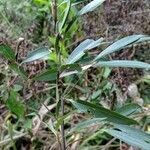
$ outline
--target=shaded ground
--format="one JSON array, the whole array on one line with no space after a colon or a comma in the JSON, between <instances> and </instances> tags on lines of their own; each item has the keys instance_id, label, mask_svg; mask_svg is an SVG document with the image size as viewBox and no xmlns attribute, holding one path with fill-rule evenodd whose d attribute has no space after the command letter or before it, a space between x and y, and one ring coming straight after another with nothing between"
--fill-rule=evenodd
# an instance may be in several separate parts
<instances>
[{"instance_id":1,"label":"shaded ground","mask_svg":"<svg viewBox=\"0 0 150 150\"><path fill-rule=\"evenodd\" d=\"M150 35L150 1L148 0L142 0L144 1L137 0L133 1L127 0L126 1L122 0L108 0L110 1L106 1L102 8L92 13L88 14L83 17L83 27L85 32L85 36L90 37L103 37L107 39L108 41L112 41L121 37L133 34L143 34ZM113 60L114 59L122 59L120 60L127 59L137 59L143 61L149 62L150 60L150 43L144 43L142 44L136 45L130 48L126 51L125 52L123 51L117 54L112 55ZM138 70L128 69L114 69L112 78L123 88L124 86L128 85L136 79L137 79L138 75L142 75L142 71Z\"/></svg>"}]
</instances>

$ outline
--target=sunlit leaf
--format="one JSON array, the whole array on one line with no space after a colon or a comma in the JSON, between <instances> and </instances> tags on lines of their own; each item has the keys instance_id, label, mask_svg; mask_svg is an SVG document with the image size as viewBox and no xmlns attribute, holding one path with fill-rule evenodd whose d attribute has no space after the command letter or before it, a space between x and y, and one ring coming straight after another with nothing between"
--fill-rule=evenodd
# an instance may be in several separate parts
<instances>
[{"instance_id":1,"label":"sunlit leaf","mask_svg":"<svg viewBox=\"0 0 150 150\"><path fill-rule=\"evenodd\" d=\"M150 36L147 36L140 38L136 43L148 41L150 41Z\"/></svg>"},{"instance_id":2,"label":"sunlit leaf","mask_svg":"<svg viewBox=\"0 0 150 150\"><path fill-rule=\"evenodd\" d=\"M103 72L103 76L106 80L108 78L111 72L111 69L109 67L105 67Z\"/></svg>"},{"instance_id":3,"label":"sunlit leaf","mask_svg":"<svg viewBox=\"0 0 150 150\"><path fill-rule=\"evenodd\" d=\"M93 66L96 67L101 67L105 66L112 67L119 67L134 68L139 68L146 69L150 69L150 64L138 61L123 60L113 60L111 61L100 61Z\"/></svg>"},{"instance_id":4,"label":"sunlit leaf","mask_svg":"<svg viewBox=\"0 0 150 150\"><path fill-rule=\"evenodd\" d=\"M75 62L81 58L85 53L86 51L94 48L100 45L103 39L104 38L101 38L95 41L91 39L88 39L84 41L76 47L73 51L69 56L66 62L66 64L71 64Z\"/></svg>"},{"instance_id":5,"label":"sunlit leaf","mask_svg":"<svg viewBox=\"0 0 150 150\"><path fill-rule=\"evenodd\" d=\"M107 133L121 140L122 141L126 142L126 143L136 147L140 148L144 150L149 150L150 148L150 135L148 134L147 134L139 129L136 129L132 127L130 127L126 125L115 125L115 128L117 128L117 130L113 129L110 129L106 130Z\"/></svg>"},{"instance_id":6,"label":"sunlit leaf","mask_svg":"<svg viewBox=\"0 0 150 150\"><path fill-rule=\"evenodd\" d=\"M75 127L71 129L71 132L76 131L81 131L81 130L92 126L97 125L102 123L102 121L103 121L107 118L91 118L93 119L89 119L85 121L79 122Z\"/></svg>"},{"instance_id":7,"label":"sunlit leaf","mask_svg":"<svg viewBox=\"0 0 150 150\"><path fill-rule=\"evenodd\" d=\"M96 90L98 91L94 91L91 97L91 99L96 99L100 94L101 96L102 90Z\"/></svg>"},{"instance_id":8,"label":"sunlit leaf","mask_svg":"<svg viewBox=\"0 0 150 150\"><path fill-rule=\"evenodd\" d=\"M128 36L121 39L117 41L108 47L99 54L95 59L96 60L97 60L109 54L117 51L123 48L128 45L133 43L137 41L141 38L146 37L143 35L130 35L132 36Z\"/></svg>"},{"instance_id":9,"label":"sunlit leaf","mask_svg":"<svg viewBox=\"0 0 150 150\"><path fill-rule=\"evenodd\" d=\"M80 10L78 14L81 15L85 14L94 10L102 4L105 0L93 0L93 1L89 3Z\"/></svg>"},{"instance_id":10,"label":"sunlit leaf","mask_svg":"<svg viewBox=\"0 0 150 150\"><path fill-rule=\"evenodd\" d=\"M67 5L64 15L63 20L60 27L60 32L62 30L66 22L69 15L70 10L71 6L71 1L69 0L67 1Z\"/></svg>"},{"instance_id":11,"label":"sunlit leaf","mask_svg":"<svg viewBox=\"0 0 150 150\"><path fill-rule=\"evenodd\" d=\"M93 42L95 40L89 39L88 39L84 41L76 47L73 51L69 56L66 62L66 64L70 64L75 62L81 58L84 54L86 46Z\"/></svg>"},{"instance_id":12,"label":"sunlit leaf","mask_svg":"<svg viewBox=\"0 0 150 150\"><path fill-rule=\"evenodd\" d=\"M18 84L14 84L13 89L15 92L21 91L23 88L23 86Z\"/></svg>"},{"instance_id":13,"label":"sunlit leaf","mask_svg":"<svg viewBox=\"0 0 150 150\"><path fill-rule=\"evenodd\" d=\"M34 3L41 6L44 5L48 4L48 0L33 0Z\"/></svg>"},{"instance_id":14,"label":"sunlit leaf","mask_svg":"<svg viewBox=\"0 0 150 150\"><path fill-rule=\"evenodd\" d=\"M41 47L43 48L39 48L29 53L27 57L22 63L25 63L35 61L35 60L48 58L48 57L50 54L51 53L49 49L45 47Z\"/></svg>"},{"instance_id":15,"label":"sunlit leaf","mask_svg":"<svg viewBox=\"0 0 150 150\"><path fill-rule=\"evenodd\" d=\"M80 68L83 70L81 71L76 70L67 72L63 72L60 74L60 78L64 77L75 74L81 73L86 70L90 68L91 66L92 68L92 64L88 64L90 65L86 65Z\"/></svg>"},{"instance_id":16,"label":"sunlit leaf","mask_svg":"<svg viewBox=\"0 0 150 150\"><path fill-rule=\"evenodd\" d=\"M141 130L137 128L131 127L127 125L115 124L114 123L115 128L119 129L124 132L125 132L130 135L132 135L135 139L137 137L142 139L143 140L147 142L150 142L150 135L149 134L144 132Z\"/></svg>"},{"instance_id":17,"label":"sunlit leaf","mask_svg":"<svg viewBox=\"0 0 150 150\"><path fill-rule=\"evenodd\" d=\"M32 130L32 119L26 119L24 124L23 127L28 130Z\"/></svg>"}]
</instances>

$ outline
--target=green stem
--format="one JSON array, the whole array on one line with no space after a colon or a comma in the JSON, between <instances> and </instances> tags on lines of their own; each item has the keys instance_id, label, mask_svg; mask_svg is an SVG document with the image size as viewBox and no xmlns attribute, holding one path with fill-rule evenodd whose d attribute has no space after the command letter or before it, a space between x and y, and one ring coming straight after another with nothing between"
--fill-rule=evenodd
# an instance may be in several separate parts
<instances>
[{"instance_id":1,"label":"green stem","mask_svg":"<svg viewBox=\"0 0 150 150\"><path fill-rule=\"evenodd\" d=\"M61 126L61 130L62 142L62 150L65 150L66 149L65 138L65 132L64 125L64 121L63 121ZM64 100L65 99L61 98L61 110L62 114L60 115L64 116Z\"/></svg>"},{"instance_id":2,"label":"green stem","mask_svg":"<svg viewBox=\"0 0 150 150\"><path fill-rule=\"evenodd\" d=\"M64 116L64 100L61 96L62 92L60 88L62 87L60 86L59 85L60 77L59 79L60 74L61 64L61 55L59 46L60 36L58 32L57 25L57 18L58 20L57 13L57 0L54 0L53 3L53 11L54 15L53 13L54 23L54 32L56 37L55 48L59 61L58 68L58 70L56 84L57 85L56 98L59 106L59 101L61 101L61 115ZM64 122L62 122L61 127L61 134L62 140L61 145L61 149L64 150L66 149L65 138Z\"/></svg>"},{"instance_id":3,"label":"green stem","mask_svg":"<svg viewBox=\"0 0 150 150\"><path fill-rule=\"evenodd\" d=\"M57 30L57 0L55 0L53 1L53 5L54 17L53 15L54 19L54 30L56 34Z\"/></svg>"}]
</instances>

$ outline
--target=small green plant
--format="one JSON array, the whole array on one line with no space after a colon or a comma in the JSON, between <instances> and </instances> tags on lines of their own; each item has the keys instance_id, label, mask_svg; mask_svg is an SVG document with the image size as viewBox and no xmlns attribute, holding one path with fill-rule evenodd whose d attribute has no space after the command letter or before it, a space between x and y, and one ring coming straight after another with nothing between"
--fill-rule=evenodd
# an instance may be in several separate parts
<instances>
[{"instance_id":1,"label":"small green plant","mask_svg":"<svg viewBox=\"0 0 150 150\"><path fill-rule=\"evenodd\" d=\"M111 45L107 46L103 38L100 38L96 40L91 39L87 39L83 41L69 54L68 45L72 45L69 41L72 36L71 32L73 32L77 25L75 25L80 17L85 14L93 11L106 0L94 0L89 3L78 11L76 7L79 4L84 1L67 0L65 1L58 0L47 1L39 0L35 2L42 3L46 3L50 4L51 15L52 19L53 31L49 38L50 43L51 47L48 48L46 47L39 48L29 54L25 60L20 64L16 60L15 55L11 49L11 48L2 43L0 46L0 51L6 59L10 62L9 67L19 75L25 82L29 80L28 76L25 72L22 67L23 64L38 60L46 60L50 67L44 70L42 73L38 74L30 80L37 81L48 81L54 84L54 92L55 96L52 98L55 99L56 107L55 113L50 115L54 118L54 121L50 123L45 123L48 127L61 142L60 149L65 150L67 147L66 138L68 139L75 132L82 132L82 130L91 126L103 123L103 129L99 128L99 131L97 133L109 134L133 146L138 147L142 149L149 150L150 148L150 135L144 132L139 129L135 129L133 126L138 124L138 120L134 119L132 116L128 117L126 116L133 114L137 109L142 113L142 108L137 105L129 105L121 107L125 111L113 111L104 107L98 103L95 103L89 100L84 101L74 97L69 93L73 90L78 83L79 80L84 79L83 75L84 76L88 69L92 68L113 67L124 67L135 68L150 69L150 64L143 62L132 60L134 61L124 60L109 60L107 56L115 52L122 50L127 47L133 44L145 41L150 40L150 37L145 35L133 35L122 38L118 40ZM94 117L92 118L90 117L85 121L79 123L73 128L68 132L65 133L65 121L75 112L90 114ZM24 108L20 102L17 110L14 110L12 104L12 99L8 98L7 101L8 107L11 111L17 115L18 113L23 117L23 110L20 109ZM88 52L93 49L103 46L107 47L96 56L91 56ZM75 106L70 109L66 109L69 102ZM82 149L85 143L83 143L80 148ZM75 81L74 85L71 87L70 85ZM58 136L61 131L61 138ZM76 77L79 79L76 82ZM14 106L17 103L15 100ZM14 92L10 92L11 95ZM77 108L77 110L73 108Z\"/></svg>"}]
</instances>

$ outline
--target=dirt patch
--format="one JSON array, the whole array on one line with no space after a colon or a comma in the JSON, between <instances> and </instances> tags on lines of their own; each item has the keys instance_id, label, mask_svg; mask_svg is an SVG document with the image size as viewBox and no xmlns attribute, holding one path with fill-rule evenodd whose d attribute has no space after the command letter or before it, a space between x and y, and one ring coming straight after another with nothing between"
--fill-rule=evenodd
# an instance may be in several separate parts
<instances>
[{"instance_id":1,"label":"dirt patch","mask_svg":"<svg viewBox=\"0 0 150 150\"><path fill-rule=\"evenodd\" d=\"M85 32L85 36L90 37L90 36L95 38L99 37L103 37L108 41L113 41L122 37L133 34L143 34L150 35L150 4L149 0L142 0L144 1L137 0L133 1L125 0L127 1L122 0L118 0L114 1L110 0L105 2L103 6L101 6L101 9L97 9L97 11L84 15L83 20L83 28ZM137 59L143 61L149 62L150 60L150 43L146 42L141 44L136 45L118 53L111 55L112 59L131 60ZM113 79L117 84L123 88L130 84L131 82L135 81L138 77L142 75L143 73L141 70L137 69L114 69L112 73Z\"/></svg>"}]
</instances>

